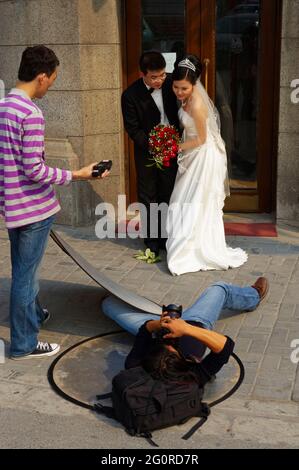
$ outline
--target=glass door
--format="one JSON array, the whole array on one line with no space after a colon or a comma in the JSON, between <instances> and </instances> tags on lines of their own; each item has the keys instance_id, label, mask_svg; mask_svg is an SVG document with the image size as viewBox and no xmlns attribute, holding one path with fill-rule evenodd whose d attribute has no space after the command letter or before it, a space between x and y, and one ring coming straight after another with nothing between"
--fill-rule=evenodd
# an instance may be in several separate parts
<instances>
[{"instance_id":1,"label":"glass door","mask_svg":"<svg viewBox=\"0 0 299 470\"><path fill-rule=\"evenodd\" d=\"M177 59L184 55L186 44L186 0L125 0L123 4L125 16L125 35L124 40L126 44L125 59L125 65L127 72L124 78L124 85L125 87L139 78L139 58L142 52L148 50L158 50L163 54L167 65L166 71L170 74L173 70L173 64ZM136 175L133 143L125 135L125 149L128 155L128 179L127 192L130 202L134 202L137 200Z\"/></svg>"},{"instance_id":2,"label":"glass door","mask_svg":"<svg viewBox=\"0 0 299 470\"><path fill-rule=\"evenodd\" d=\"M282 1L278 0L215 0L215 48L214 53L215 103L219 111L222 127L222 135L226 144L231 190L231 197L226 200L225 208L229 211L270 212L275 206L276 164L277 154L279 90L280 37Z\"/></svg>"},{"instance_id":3,"label":"glass door","mask_svg":"<svg viewBox=\"0 0 299 470\"><path fill-rule=\"evenodd\" d=\"M238 191L238 196L247 194L248 203L246 209L258 210L257 154L257 114L259 86L259 64L260 56L259 52L260 36L260 0L216 0L216 89L215 104L219 111L221 122L222 135L226 144L231 191L233 195ZM239 204L235 201L236 209Z\"/></svg>"},{"instance_id":4,"label":"glass door","mask_svg":"<svg viewBox=\"0 0 299 470\"><path fill-rule=\"evenodd\" d=\"M169 71L172 72L171 65L174 59L183 55L185 50L185 0L141 0L142 29L142 50L158 50L164 54L167 61Z\"/></svg>"}]
</instances>

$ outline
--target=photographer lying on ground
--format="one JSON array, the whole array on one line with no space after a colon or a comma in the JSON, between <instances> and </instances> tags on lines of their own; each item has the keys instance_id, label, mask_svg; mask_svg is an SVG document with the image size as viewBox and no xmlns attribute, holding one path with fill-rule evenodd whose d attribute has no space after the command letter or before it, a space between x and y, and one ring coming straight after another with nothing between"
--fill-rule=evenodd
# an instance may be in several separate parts
<instances>
[{"instance_id":1,"label":"photographer lying on ground","mask_svg":"<svg viewBox=\"0 0 299 470\"><path fill-rule=\"evenodd\" d=\"M262 277L257 280L253 286L241 287L221 282L214 283L202 293L195 303L182 314L182 319L173 319L165 312L159 320L156 315L141 312L113 297L106 297L102 303L102 311L127 331L136 335L133 347L126 359L125 367L129 368L141 365L148 372L155 376L168 379L173 378L183 380L197 380L201 386L208 382L213 375L217 373L228 360L234 348L234 342L229 338L221 334L211 331L219 317L223 309L243 311L254 311L265 297L269 288L268 280ZM212 351L200 362L207 346ZM160 328L167 328L170 333L163 332L159 334Z\"/></svg>"}]
</instances>

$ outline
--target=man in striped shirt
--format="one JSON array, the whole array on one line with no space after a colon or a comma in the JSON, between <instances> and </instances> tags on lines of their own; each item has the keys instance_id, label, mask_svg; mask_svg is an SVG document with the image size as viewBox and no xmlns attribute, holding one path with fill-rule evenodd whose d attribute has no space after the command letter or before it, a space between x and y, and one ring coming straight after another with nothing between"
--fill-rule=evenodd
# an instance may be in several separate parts
<instances>
[{"instance_id":1,"label":"man in striped shirt","mask_svg":"<svg viewBox=\"0 0 299 470\"><path fill-rule=\"evenodd\" d=\"M11 346L11 358L16 359L49 356L57 353L60 348L58 344L38 341L39 328L49 317L49 312L41 307L37 299L38 289L37 270L45 250L49 233L56 213L60 210L52 184L67 185L73 180L91 180L94 163L77 171L71 171L49 167L45 164L44 153L44 134L45 124L42 112L32 100L44 96L57 77L59 61L54 52L44 46L27 47L23 53L19 70L17 84L5 98L0 101L0 215L4 217L11 245L12 281L10 300ZM109 172L105 172L100 178L106 177Z\"/></svg>"}]
</instances>

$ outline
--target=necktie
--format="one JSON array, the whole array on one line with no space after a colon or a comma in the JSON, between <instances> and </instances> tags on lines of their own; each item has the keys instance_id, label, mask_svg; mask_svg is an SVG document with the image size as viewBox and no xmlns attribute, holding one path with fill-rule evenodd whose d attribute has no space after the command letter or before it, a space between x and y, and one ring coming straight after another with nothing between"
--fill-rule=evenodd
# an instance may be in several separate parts
<instances>
[{"instance_id":1,"label":"necktie","mask_svg":"<svg viewBox=\"0 0 299 470\"><path fill-rule=\"evenodd\" d=\"M153 88L149 88L149 92L152 94L155 89Z\"/></svg>"}]
</instances>

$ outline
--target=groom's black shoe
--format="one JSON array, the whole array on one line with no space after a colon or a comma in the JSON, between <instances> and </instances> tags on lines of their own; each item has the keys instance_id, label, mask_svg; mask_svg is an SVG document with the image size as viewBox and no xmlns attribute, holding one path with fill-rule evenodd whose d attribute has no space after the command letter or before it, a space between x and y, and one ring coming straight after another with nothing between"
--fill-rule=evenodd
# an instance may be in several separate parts
<instances>
[{"instance_id":1,"label":"groom's black shoe","mask_svg":"<svg viewBox=\"0 0 299 470\"><path fill-rule=\"evenodd\" d=\"M159 248L162 250L166 250L166 245L167 239L165 238L166 239L162 238L164 239L159 239Z\"/></svg>"},{"instance_id":2,"label":"groom's black shoe","mask_svg":"<svg viewBox=\"0 0 299 470\"><path fill-rule=\"evenodd\" d=\"M146 247L148 248L158 256L159 254L159 244L158 240L156 241L151 241L153 240L145 242Z\"/></svg>"}]
</instances>

